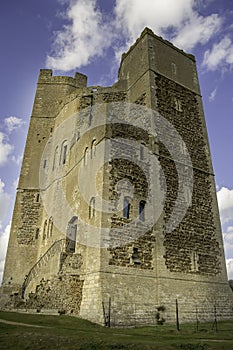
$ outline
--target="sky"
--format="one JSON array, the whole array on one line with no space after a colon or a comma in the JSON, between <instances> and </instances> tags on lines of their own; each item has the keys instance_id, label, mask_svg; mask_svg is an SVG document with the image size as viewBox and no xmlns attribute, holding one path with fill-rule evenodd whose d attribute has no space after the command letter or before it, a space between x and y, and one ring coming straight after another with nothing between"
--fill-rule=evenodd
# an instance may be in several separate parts
<instances>
[{"instance_id":1,"label":"sky","mask_svg":"<svg viewBox=\"0 0 233 350\"><path fill-rule=\"evenodd\" d=\"M0 42L1 46L0 65L0 283L2 275L17 185L39 72L41 68L53 69L53 75L73 75L78 71L88 76L88 85L111 86L116 80L121 55L134 42L146 26L165 39L187 52L194 54L196 58L212 158L224 241L228 278L233 279L233 140L233 6L233 0L91 0L7 0L0 3Z\"/></svg>"}]
</instances>

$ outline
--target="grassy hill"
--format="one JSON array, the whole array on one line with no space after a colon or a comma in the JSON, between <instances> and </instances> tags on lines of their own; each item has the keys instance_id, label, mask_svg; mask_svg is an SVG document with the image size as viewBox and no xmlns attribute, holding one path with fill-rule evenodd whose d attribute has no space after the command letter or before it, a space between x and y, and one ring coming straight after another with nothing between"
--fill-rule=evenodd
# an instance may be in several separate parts
<instances>
[{"instance_id":1,"label":"grassy hill","mask_svg":"<svg viewBox=\"0 0 233 350\"><path fill-rule=\"evenodd\" d=\"M44 349L49 350L114 350L121 349L148 350L152 349L163 350L233 350L233 321L223 322L218 323L218 332L211 323L199 324L197 332L195 324L182 325L179 333L176 329L175 325L168 325L149 327L125 329L111 328L105 328L84 320L64 315L60 316L51 316L36 314L25 314L4 312L0 312L0 350L40 350Z\"/></svg>"}]
</instances>

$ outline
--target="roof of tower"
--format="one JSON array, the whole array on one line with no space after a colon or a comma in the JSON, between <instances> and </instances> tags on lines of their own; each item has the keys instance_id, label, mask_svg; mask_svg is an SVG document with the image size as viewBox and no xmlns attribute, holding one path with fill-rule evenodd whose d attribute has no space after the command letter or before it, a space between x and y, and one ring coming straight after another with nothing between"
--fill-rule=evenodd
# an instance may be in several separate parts
<instances>
[{"instance_id":1,"label":"roof of tower","mask_svg":"<svg viewBox=\"0 0 233 350\"><path fill-rule=\"evenodd\" d=\"M165 44L171 47L176 50L182 54L186 56L195 62L195 57L193 54L187 53L175 46L170 42L169 41L164 39L160 36L156 35L150 28L146 27L145 27L140 36L132 46L130 47L128 51L122 54L122 57L121 62L127 56L138 43L140 41L141 41L144 36L148 34L159 40Z\"/></svg>"}]
</instances>

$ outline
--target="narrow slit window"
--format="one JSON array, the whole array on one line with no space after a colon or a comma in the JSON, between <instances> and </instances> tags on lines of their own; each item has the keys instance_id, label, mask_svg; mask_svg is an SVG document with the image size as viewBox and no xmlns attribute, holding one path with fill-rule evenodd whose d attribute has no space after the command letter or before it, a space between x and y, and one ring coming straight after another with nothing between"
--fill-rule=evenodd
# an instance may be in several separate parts
<instances>
[{"instance_id":1,"label":"narrow slit window","mask_svg":"<svg viewBox=\"0 0 233 350\"><path fill-rule=\"evenodd\" d=\"M47 220L45 220L43 230L43 240L45 240L47 231Z\"/></svg>"},{"instance_id":2,"label":"narrow slit window","mask_svg":"<svg viewBox=\"0 0 233 350\"><path fill-rule=\"evenodd\" d=\"M63 158L62 163L65 164L66 163L67 153L67 145L65 144L63 148Z\"/></svg>"},{"instance_id":3,"label":"narrow slit window","mask_svg":"<svg viewBox=\"0 0 233 350\"><path fill-rule=\"evenodd\" d=\"M50 237L52 236L53 226L53 219L54 218L50 217L48 227L48 232L47 236Z\"/></svg>"},{"instance_id":4,"label":"narrow slit window","mask_svg":"<svg viewBox=\"0 0 233 350\"><path fill-rule=\"evenodd\" d=\"M140 145L140 160L143 160L144 158L144 148L145 146L142 142Z\"/></svg>"},{"instance_id":5,"label":"narrow slit window","mask_svg":"<svg viewBox=\"0 0 233 350\"><path fill-rule=\"evenodd\" d=\"M177 67L175 63L171 63L172 76L175 77L177 74Z\"/></svg>"},{"instance_id":6,"label":"narrow slit window","mask_svg":"<svg viewBox=\"0 0 233 350\"><path fill-rule=\"evenodd\" d=\"M39 239L40 230L41 229L37 228L35 237L37 241L38 237Z\"/></svg>"},{"instance_id":7,"label":"narrow slit window","mask_svg":"<svg viewBox=\"0 0 233 350\"><path fill-rule=\"evenodd\" d=\"M130 215L130 199L127 197L124 198L123 209L123 217L127 219L129 219Z\"/></svg>"},{"instance_id":8,"label":"narrow slit window","mask_svg":"<svg viewBox=\"0 0 233 350\"><path fill-rule=\"evenodd\" d=\"M93 196L90 201L89 208L89 219L93 219L91 218L95 217L95 199Z\"/></svg>"},{"instance_id":9,"label":"narrow slit window","mask_svg":"<svg viewBox=\"0 0 233 350\"><path fill-rule=\"evenodd\" d=\"M140 201L139 206L139 217L140 221L143 221L144 223L145 219L145 203L146 205L145 201Z\"/></svg>"},{"instance_id":10,"label":"narrow slit window","mask_svg":"<svg viewBox=\"0 0 233 350\"><path fill-rule=\"evenodd\" d=\"M197 252L195 251L194 250L191 254L191 271L194 272L198 272L199 268L199 257Z\"/></svg>"},{"instance_id":11,"label":"narrow slit window","mask_svg":"<svg viewBox=\"0 0 233 350\"><path fill-rule=\"evenodd\" d=\"M93 158L95 156L96 152L96 142L95 138L92 142L91 147L91 158Z\"/></svg>"},{"instance_id":12,"label":"narrow slit window","mask_svg":"<svg viewBox=\"0 0 233 350\"><path fill-rule=\"evenodd\" d=\"M67 140L63 141L63 142L61 146L61 150L60 155L59 164L64 165L66 163L67 155L68 146L67 144Z\"/></svg>"},{"instance_id":13,"label":"narrow slit window","mask_svg":"<svg viewBox=\"0 0 233 350\"><path fill-rule=\"evenodd\" d=\"M138 248L135 248L134 246L133 250L132 259L134 265L140 265L142 263L139 257L139 253Z\"/></svg>"},{"instance_id":14,"label":"narrow slit window","mask_svg":"<svg viewBox=\"0 0 233 350\"><path fill-rule=\"evenodd\" d=\"M87 164L88 152L88 147L87 147L84 152L84 159L83 157L84 166L88 165Z\"/></svg>"}]
</instances>

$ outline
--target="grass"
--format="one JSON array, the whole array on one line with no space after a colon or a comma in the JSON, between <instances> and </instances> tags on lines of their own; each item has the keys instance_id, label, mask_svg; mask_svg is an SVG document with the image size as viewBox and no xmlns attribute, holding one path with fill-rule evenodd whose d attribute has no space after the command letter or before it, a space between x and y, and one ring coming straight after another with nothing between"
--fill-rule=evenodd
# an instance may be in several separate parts
<instances>
[{"instance_id":1,"label":"grass","mask_svg":"<svg viewBox=\"0 0 233 350\"><path fill-rule=\"evenodd\" d=\"M167 325L151 327L132 328L128 329L106 328L78 318L63 315L61 316L52 316L33 314L25 314L5 312L0 312L0 319L33 325L41 326L41 328L31 327L24 325L17 325L0 323L0 350L40 350L44 349L75 350L125 350L123 349L146 350L154 349L159 350L233 350L233 322L218 322L218 332L212 329L212 323L199 324L199 331L197 332L194 324L181 325L180 333L176 331L175 325Z\"/></svg>"}]
</instances>

